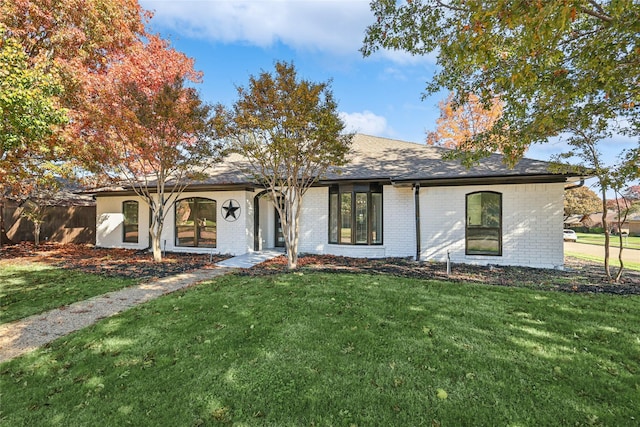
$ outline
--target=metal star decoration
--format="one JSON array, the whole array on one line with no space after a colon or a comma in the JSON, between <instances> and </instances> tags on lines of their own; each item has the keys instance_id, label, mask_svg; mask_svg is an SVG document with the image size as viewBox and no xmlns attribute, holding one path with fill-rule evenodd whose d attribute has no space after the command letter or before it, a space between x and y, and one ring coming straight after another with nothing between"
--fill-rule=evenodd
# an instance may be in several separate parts
<instances>
[{"instance_id":1,"label":"metal star decoration","mask_svg":"<svg viewBox=\"0 0 640 427\"><path fill-rule=\"evenodd\" d=\"M229 199L223 203L222 208L224 212L223 215L224 219L228 221L234 221L238 219L240 207L239 203L235 200Z\"/></svg>"}]
</instances>

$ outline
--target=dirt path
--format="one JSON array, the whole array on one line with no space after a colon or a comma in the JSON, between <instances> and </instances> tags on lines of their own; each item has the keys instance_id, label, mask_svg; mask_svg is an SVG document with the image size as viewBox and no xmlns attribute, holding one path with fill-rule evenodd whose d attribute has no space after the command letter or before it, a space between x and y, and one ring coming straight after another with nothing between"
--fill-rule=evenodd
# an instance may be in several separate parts
<instances>
[{"instance_id":1,"label":"dirt path","mask_svg":"<svg viewBox=\"0 0 640 427\"><path fill-rule=\"evenodd\" d=\"M134 306L203 281L225 274L235 268L223 267L212 269L204 269L162 278L149 282L101 295L66 306L9 323L0 325L0 362L7 361L44 345L60 337L88 326L103 318L112 316Z\"/></svg>"}]
</instances>

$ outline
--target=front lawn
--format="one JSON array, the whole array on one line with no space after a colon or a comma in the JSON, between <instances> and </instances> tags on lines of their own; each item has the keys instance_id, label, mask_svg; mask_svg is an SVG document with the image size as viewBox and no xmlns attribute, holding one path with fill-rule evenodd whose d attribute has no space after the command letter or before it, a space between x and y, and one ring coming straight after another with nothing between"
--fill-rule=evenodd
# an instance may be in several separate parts
<instances>
[{"instance_id":1,"label":"front lawn","mask_svg":"<svg viewBox=\"0 0 640 427\"><path fill-rule=\"evenodd\" d=\"M637 425L640 394L640 296L580 294L359 274L303 273L253 277L232 275L155 300L54 342L46 348L0 365L1 423L8 425L135 425L139 426L262 425L294 426L307 425L423 425L428 426L475 425Z\"/></svg>"},{"instance_id":2,"label":"front lawn","mask_svg":"<svg viewBox=\"0 0 640 427\"><path fill-rule=\"evenodd\" d=\"M592 255L576 252L565 251L565 257L571 257L587 261L602 266L602 270L604 273L604 256L600 256ZM614 249L610 254L609 260L611 269L611 274L614 275L617 273L617 268L619 268L620 264L618 257L618 252ZM624 265L623 278L627 276L629 271L640 271L640 262L624 261Z\"/></svg>"},{"instance_id":3,"label":"front lawn","mask_svg":"<svg viewBox=\"0 0 640 427\"><path fill-rule=\"evenodd\" d=\"M135 280L84 273L76 271L67 270L40 263L12 263L4 261L0 269L0 324L9 322L36 314L135 284Z\"/></svg>"},{"instance_id":4,"label":"front lawn","mask_svg":"<svg viewBox=\"0 0 640 427\"><path fill-rule=\"evenodd\" d=\"M604 246L605 234L581 233L576 233L578 237L578 243L592 244L602 246ZM630 236L628 237L623 237L623 248L636 249L640 249L640 237L636 236ZM610 235L610 248L615 249L619 248L620 242L618 235Z\"/></svg>"}]
</instances>

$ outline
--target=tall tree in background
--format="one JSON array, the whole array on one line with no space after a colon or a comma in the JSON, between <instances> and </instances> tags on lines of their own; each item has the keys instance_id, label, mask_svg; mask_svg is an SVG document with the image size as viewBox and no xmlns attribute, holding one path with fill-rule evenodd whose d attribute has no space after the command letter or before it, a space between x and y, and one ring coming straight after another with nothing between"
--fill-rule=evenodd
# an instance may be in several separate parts
<instances>
[{"instance_id":1,"label":"tall tree in background","mask_svg":"<svg viewBox=\"0 0 640 427\"><path fill-rule=\"evenodd\" d=\"M5 92L14 96L2 101L12 103L9 109L3 109L2 151L0 162L0 182L9 183L12 191L30 192L20 186L29 180L23 177L48 176L49 167L59 168L62 161L72 158L80 146L77 139L78 125L82 123L84 95L87 81L96 75L105 73L111 63L145 34L143 18L148 17L141 9L136 0L107 0L85 1L59 0L12 0L0 2L0 24L3 28L2 40L4 57L8 45L16 68L9 71L21 70L23 80L11 83L13 92ZM13 107L33 107L33 117L20 116L21 110ZM29 92L17 93L26 104L18 105L15 90L21 88ZM64 116L69 118L69 126L49 126L62 124ZM20 130L20 142L10 135ZM9 85L4 74L1 80ZM20 52L16 57L16 48ZM12 142L5 144L12 137Z\"/></svg>"},{"instance_id":2,"label":"tall tree in background","mask_svg":"<svg viewBox=\"0 0 640 427\"><path fill-rule=\"evenodd\" d=\"M454 95L450 94L445 100L439 102L440 116L437 120L437 130L427 133L427 144L440 146L448 148L459 148L463 150L468 150L472 149L475 137L491 130L494 124L502 116L502 106L498 99L493 99L490 105L485 108L476 95L471 94L466 104L458 106L454 102ZM502 146L501 141L495 141L498 148ZM493 136L494 139L501 138L497 136Z\"/></svg>"},{"instance_id":3,"label":"tall tree in background","mask_svg":"<svg viewBox=\"0 0 640 427\"><path fill-rule=\"evenodd\" d=\"M606 164L603 159L598 143L604 139L610 137L610 131L605 118L591 118L591 128L585 129L578 127L571 129L572 135L567 141L571 149L554 157L557 162L555 168L560 171L573 169L574 167L563 162L569 159L579 159L580 163L589 170L589 175L595 176L601 195L601 207L602 215L601 220L605 235L604 252L604 264L605 274L608 280L612 280L610 268L610 229L607 216L607 193L620 185L628 179L628 175L618 171L627 171L626 167L615 168Z\"/></svg>"},{"instance_id":4,"label":"tall tree in background","mask_svg":"<svg viewBox=\"0 0 640 427\"><path fill-rule=\"evenodd\" d=\"M86 106L87 114L81 128L92 131L82 134L88 146L87 163L93 170L102 172L115 181L127 184L148 204L151 212L150 234L154 260L161 261L162 255L160 240L168 208L182 192L190 180L202 176L202 171L221 156L220 146L212 140L211 108L202 103L195 89L185 86L185 82L197 83L201 75L193 70L193 60L171 48L167 42L149 34L147 41L139 43L103 75L96 75L90 85L87 99L96 101Z\"/></svg>"},{"instance_id":5,"label":"tall tree in background","mask_svg":"<svg viewBox=\"0 0 640 427\"><path fill-rule=\"evenodd\" d=\"M294 65L278 61L275 65L275 75L264 71L257 77L251 76L248 88L238 87L238 99L230 112L219 105L217 117L219 134L232 140L236 150L248 160L250 173L270 191L270 198L281 219L287 251L289 269L297 269L299 233L299 221L304 193L330 168L344 165L350 147L352 135L342 134L345 126L338 115L337 106L328 83L315 83L298 78Z\"/></svg>"},{"instance_id":6,"label":"tall tree in background","mask_svg":"<svg viewBox=\"0 0 640 427\"><path fill-rule=\"evenodd\" d=\"M587 187L583 186L565 191L564 204L564 212L565 220L573 215L579 215L583 217L590 214L600 211L602 208L602 202L600 198L597 194Z\"/></svg>"},{"instance_id":7,"label":"tall tree in background","mask_svg":"<svg viewBox=\"0 0 640 427\"><path fill-rule=\"evenodd\" d=\"M392 0L373 0L371 6L376 21L367 28L362 51L366 57L381 48L406 51L416 55L437 52L439 69L427 87L427 95L445 88L453 92L456 105L468 103L470 93L476 94L487 105L494 96L499 96L503 104L502 118L496 122L491 130L475 137L472 160L502 149L506 159L513 165L532 143L544 143L549 137L577 128L587 132L590 126L582 122L577 110L585 117L596 116L605 118L614 131L638 135L640 128L640 55L637 36L640 32L640 3L633 0L559 0L515 2L500 0L477 1L455 0L414 0L403 2ZM505 143L501 148L492 135L502 136ZM638 164L639 148L629 153Z\"/></svg>"}]
</instances>

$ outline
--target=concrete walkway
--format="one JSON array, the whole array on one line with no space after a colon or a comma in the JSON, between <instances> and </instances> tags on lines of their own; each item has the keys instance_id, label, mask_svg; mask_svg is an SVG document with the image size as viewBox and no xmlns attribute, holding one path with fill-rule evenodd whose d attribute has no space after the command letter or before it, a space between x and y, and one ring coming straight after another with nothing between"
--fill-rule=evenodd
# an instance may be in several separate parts
<instances>
[{"instance_id":1,"label":"concrete walkway","mask_svg":"<svg viewBox=\"0 0 640 427\"><path fill-rule=\"evenodd\" d=\"M101 319L115 315L136 305L141 304L161 296L225 274L237 268L249 268L257 264L283 254L278 251L265 251L238 256L218 263L214 269L203 269L164 278L100 295L93 298L12 322L0 326L0 363L9 360L31 351L67 334L91 325Z\"/></svg>"},{"instance_id":2,"label":"concrete walkway","mask_svg":"<svg viewBox=\"0 0 640 427\"><path fill-rule=\"evenodd\" d=\"M250 268L260 263L284 254L284 250L269 249L258 252L254 252L230 258L215 265L222 267L243 268Z\"/></svg>"}]
</instances>

